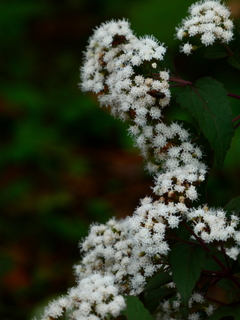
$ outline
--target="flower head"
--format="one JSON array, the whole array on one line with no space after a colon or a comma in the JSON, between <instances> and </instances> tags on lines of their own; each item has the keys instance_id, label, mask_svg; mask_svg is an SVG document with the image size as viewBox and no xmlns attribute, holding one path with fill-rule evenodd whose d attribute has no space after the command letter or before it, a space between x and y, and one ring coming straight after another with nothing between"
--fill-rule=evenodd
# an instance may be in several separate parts
<instances>
[{"instance_id":1,"label":"flower head","mask_svg":"<svg viewBox=\"0 0 240 320\"><path fill-rule=\"evenodd\" d=\"M233 22L229 19L230 13L228 8L217 0L211 1L206 0L204 1L200 1L193 4L188 9L189 13L189 17L183 19L180 25L176 29L176 36L180 41L184 37L199 37L202 44L206 46L211 45L216 41L219 41L223 43L229 43L233 38ZM187 44L181 46L179 50L187 55L191 53L191 46L188 42Z\"/></svg>"}]
</instances>

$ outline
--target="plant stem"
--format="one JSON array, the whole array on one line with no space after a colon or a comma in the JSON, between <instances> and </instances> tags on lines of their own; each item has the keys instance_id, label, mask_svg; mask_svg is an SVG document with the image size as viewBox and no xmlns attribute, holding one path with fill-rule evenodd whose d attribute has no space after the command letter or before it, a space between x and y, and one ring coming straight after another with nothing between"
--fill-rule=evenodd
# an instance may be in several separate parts
<instances>
[{"instance_id":1,"label":"plant stem","mask_svg":"<svg viewBox=\"0 0 240 320\"><path fill-rule=\"evenodd\" d=\"M232 93L228 93L227 95L229 96L240 100L240 96Z\"/></svg>"},{"instance_id":2,"label":"plant stem","mask_svg":"<svg viewBox=\"0 0 240 320\"><path fill-rule=\"evenodd\" d=\"M202 272L208 273L214 276L218 274L218 275L222 275L225 274L221 271L212 271L203 269Z\"/></svg>"},{"instance_id":3,"label":"plant stem","mask_svg":"<svg viewBox=\"0 0 240 320\"><path fill-rule=\"evenodd\" d=\"M231 273L223 264L214 254L211 254L212 257L218 264L223 270L225 273L226 277L230 279L240 288L240 284L239 282ZM190 232L197 240L203 247L207 252L210 252L210 250L201 238L197 236L191 228L184 222L181 223L190 231Z\"/></svg>"},{"instance_id":4,"label":"plant stem","mask_svg":"<svg viewBox=\"0 0 240 320\"><path fill-rule=\"evenodd\" d=\"M226 261L228 268L228 269L231 274L231 270L228 259L227 257L225 248L223 247L223 243L221 243L221 249L224 255L224 257Z\"/></svg>"},{"instance_id":5,"label":"plant stem","mask_svg":"<svg viewBox=\"0 0 240 320\"><path fill-rule=\"evenodd\" d=\"M167 239L171 239L179 241L190 244L199 245L200 245L200 244L185 240L174 236L168 236L164 237Z\"/></svg>"},{"instance_id":6,"label":"plant stem","mask_svg":"<svg viewBox=\"0 0 240 320\"><path fill-rule=\"evenodd\" d=\"M228 305L220 301L210 297L206 296L205 297L206 299L212 301L221 305Z\"/></svg>"},{"instance_id":7,"label":"plant stem","mask_svg":"<svg viewBox=\"0 0 240 320\"><path fill-rule=\"evenodd\" d=\"M240 121L238 124L234 126L234 130L236 130L240 125Z\"/></svg>"},{"instance_id":8,"label":"plant stem","mask_svg":"<svg viewBox=\"0 0 240 320\"><path fill-rule=\"evenodd\" d=\"M238 116L231 121L234 122L239 119L240 119L240 115Z\"/></svg>"},{"instance_id":9,"label":"plant stem","mask_svg":"<svg viewBox=\"0 0 240 320\"><path fill-rule=\"evenodd\" d=\"M180 78L173 77L169 77L169 81L171 82L175 82L180 84L182 86L188 85L192 85L193 83L189 81L184 80Z\"/></svg>"}]
</instances>

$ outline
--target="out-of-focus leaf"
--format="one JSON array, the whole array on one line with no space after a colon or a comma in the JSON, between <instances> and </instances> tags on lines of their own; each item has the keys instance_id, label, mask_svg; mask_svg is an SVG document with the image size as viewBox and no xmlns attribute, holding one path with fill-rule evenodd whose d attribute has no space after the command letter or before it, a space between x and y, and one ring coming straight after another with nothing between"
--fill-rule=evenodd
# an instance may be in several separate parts
<instances>
[{"instance_id":1,"label":"out-of-focus leaf","mask_svg":"<svg viewBox=\"0 0 240 320\"><path fill-rule=\"evenodd\" d=\"M90 214L92 219L97 221L101 223L106 223L106 222L112 215L113 210L109 203L106 201L102 199L94 198L96 199L93 199L87 204L86 209Z\"/></svg>"},{"instance_id":2,"label":"out-of-focus leaf","mask_svg":"<svg viewBox=\"0 0 240 320\"><path fill-rule=\"evenodd\" d=\"M207 319L210 320L220 320L225 318L223 317L229 316L233 316L235 320L239 320L239 308L235 308L227 306L224 306L219 308L215 311L214 311L213 315L212 315ZM237 314L238 312L238 316Z\"/></svg>"},{"instance_id":3,"label":"out-of-focus leaf","mask_svg":"<svg viewBox=\"0 0 240 320\"><path fill-rule=\"evenodd\" d=\"M77 242L87 235L87 231L89 226L87 222L80 219L76 219L58 216L57 215L53 215L49 217L46 216L45 222L48 230L53 233L60 236L60 237L65 239L68 241L72 241L76 243Z\"/></svg>"}]
</instances>

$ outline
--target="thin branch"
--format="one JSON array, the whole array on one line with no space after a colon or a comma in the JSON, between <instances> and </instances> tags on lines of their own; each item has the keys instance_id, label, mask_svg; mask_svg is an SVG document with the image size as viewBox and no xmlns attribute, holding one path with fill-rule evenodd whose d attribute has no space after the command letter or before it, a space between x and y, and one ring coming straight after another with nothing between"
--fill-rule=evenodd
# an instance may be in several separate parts
<instances>
[{"instance_id":1,"label":"thin branch","mask_svg":"<svg viewBox=\"0 0 240 320\"><path fill-rule=\"evenodd\" d=\"M192 85L193 83L189 81L184 80L180 78L173 77L169 77L169 81L172 82L180 83L182 86L188 85Z\"/></svg>"},{"instance_id":2,"label":"thin branch","mask_svg":"<svg viewBox=\"0 0 240 320\"><path fill-rule=\"evenodd\" d=\"M206 299L212 301L221 305L228 305L225 303L210 297L206 296L205 297Z\"/></svg>"},{"instance_id":3,"label":"thin branch","mask_svg":"<svg viewBox=\"0 0 240 320\"><path fill-rule=\"evenodd\" d=\"M229 264L228 258L227 257L225 248L223 247L223 243L221 243L221 249L224 255L225 260L227 264L230 274L231 272L231 268Z\"/></svg>"},{"instance_id":4,"label":"thin branch","mask_svg":"<svg viewBox=\"0 0 240 320\"><path fill-rule=\"evenodd\" d=\"M164 238L169 239L175 240L179 241L184 242L189 244L200 245L200 244L185 240L174 236L167 236Z\"/></svg>"},{"instance_id":5,"label":"thin branch","mask_svg":"<svg viewBox=\"0 0 240 320\"><path fill-rule=\"evenodd\" d=\"M203 269L202 272L208 273L214 276L219 275L223 275L226 274L222 272L224 271L212 271Z\"/></svg>"},{"instance_id":6,"label":"thin branch","mask_svg":"<svg viewBox=\"0 0 240 320\"><path fill-rule=\"evenodd\" d=\"M240 284L239 282L224 265L214 254L211 254L212 257L218 264L223 270L225 273L226 277L230 279L240 288ZM201 238L197 236L191 228L184 222L181 223L190 231L190 232L197 240L203 247L207 252L210 252L210 250Z\"/></svg>"},{"instance_id":7,"label":"thin branch","mask_svg":"<svg viewBox=\"0 0 240 320\"><path fill-rule=\"evenodd\" d=\"M238 116L231 121L234 122L238 120L239 118L240 120L240 115Z\"/></svg>"},{"instance_id":8,"label":"thin branch","mask_svg":"<svg viewBox=\"0 0 240 320\"><path fill-rule=\"evenodd\" d=\"M232 93L228 93L228 96L235 98L240 100L240 96Z\"/></svg>"},{"instance_id":9,"label":"thin branch","mask_svg":"<svg viewBox=\"0 0 240 320\"><path fill-rule=\"evenodd\" d=\"M238 124L234 126L234 130L236 130L240 125L240 121Z\"/></svg>"}]
</instances>

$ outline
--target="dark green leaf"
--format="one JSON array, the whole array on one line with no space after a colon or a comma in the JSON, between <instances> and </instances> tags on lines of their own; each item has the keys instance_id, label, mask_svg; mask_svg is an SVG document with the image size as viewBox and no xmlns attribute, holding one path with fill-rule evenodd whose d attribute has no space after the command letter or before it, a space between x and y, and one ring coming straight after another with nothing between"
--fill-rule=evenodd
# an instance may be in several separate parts
<instances>
[{"instance_id":1,"label":"dark green leaf","mask_svg":"<svg viewBox=\"0 0 240 320\"><path fill-rule=\"evenodd\" d=\"M207 259L205 259L203 266L204 269L209 271L213 271L214 274L214 271L222 271L222 269L220 265L213 259L211 255L212 254L214 254L215 258L216 256L220 262L224 265L226 264L226 261L224 255L221 253L211 252L211 254L210 253L208 258L207 256ZM208 254L206 255L208 256Z\"/></svg>"},{"instance_id":2,"label":"dark green leaf","mask_svg":"<svg viewBox=\"0 0 240 320\"><path fill-rule=\"evenodd\" d=\"M224 209L228 211L229 212L231 212L240 213L240 196L235 198L234 198L229 201L225 206Z\"/></svg>"},{"instance_id":3,"label":"dark green leaf","mask_svg":"<svg viewBox=\"0 0 240 320\"><path fill-rule=\"evenodd\" d=\"M190 236L190 232L189 231L185 226L180 224L176 230L178 238L185 240L189 240ZM187 223L188 225L190 224L188 223Z\"/></svg>"},{"instance_id":4,"label":"dark green leaf","mask_svg":"<svg viewBox=\"0 0 240 320\"><path fill-rule=\"evenodd\" d=\"M172 281L172 276L164 272L159 272L161 273L158 273L152 278L151 279L147 284L144 290L145 292L149 291L154 290Z\"/></svg>"},{"instance_id":5,"label":"dark green leaf","mask_svg":"<svg viewBox=\"0 0 240 320\"><path fill-rule=\"evenodd\" d=\"M240 70L240 49L236 49L234 52L234 55L230 56L228 59L228 63L232 65L234 67Z\"/></svg>"},{"instance_id":6,"label":"dark green leaf","mask_svg":"<svg viewBox=\"0 0 240 320\"><path fill-rule=\"evenodd\" d=\"M172 293L172 290L164 287L163 287L155 290L149 291L145 294L144 301L146 306L150 312L152 312L156 309L159 304L160 301L164 298Z\"/></svg>"},{"instance_id":7,"label":"dark green leaf","mask_svg":"<svg viewBox=\"0 0 240 320\"><path fill-rule=\"evenodd\" d=\"M228 316L233 316L237 315L235 313L235 309L231 307L226 306L222 306L224 307L221 307L214 312L213 315L208 318L208 320L221 320L223 317ZM237 318L234 319L237 320Z\"/></svg>"},{"instance_id":8,"label":"dark green leaf","mask_svg":"<svg viewBox=\"0 0 240 320\"><path fill-rule=\"evenodd\" d=\"M219 167L221 167L225 159L226 153L230 146L232 136L234 132L232 122L232 114L226 92L221 83L208 77L207 78L203 78L196 81L193 86L185 86L179 94L178 93L177 101L183 109L187 109L195 118L198 122L200 127L202 130L204 135L209 142L211 147L214 151L216 156L216 162Z\"/></svg>"},{"instance_id":9,"label":"dark green leaf","mask_svg":"<svg viewBox=\"0 0 240 320\"><path fill-rule=\"evenodd\" d=\"M181 296L183 305L187 306L190 296L197 280L199 279L202 267L204 263L205 257L206 257L204 249L200 246L196 245L192 245L185 243L179 243L174 246L171 251L169 256L170 262L173 278L174 283L176 284L177 290Z\"/></svg>"},{"instance_id":10,"label":"dark green leaf","mask_svg":"<svg viewBox=\"0 0 240 320\"><path fill-rule=\"evenodd\" d=\"M228 52L223 44L214 44L214 45L207 48L205 53L204 58L209 59L220 59L229 56L229 52Z\"/></svg>"},{"instance_id":11,"label":"dark green leaf","mask_svg":"<svg viewBox=\"0 0 240 320\"><path fill-rule=\"evenodd\" d=\"M128 320L154 320L154 318L150 315L149 310L146 309L143 304L138 298L139 297L131 296L126 296L125 299L127 305L125 310L123 311L122 312L123 316L124 314Z\"/></svg>"},{"instance_id":12,"label":"dark green leaf","mask_svg":"<svg viewBox=\"0 0 240 320\"><path fill-rule=\"evenodd\" d=\"M240 320L240 305L239 305L237 307L236 305L234 312L235 310L235 320Z\"/></svg>"}]
</instances>

